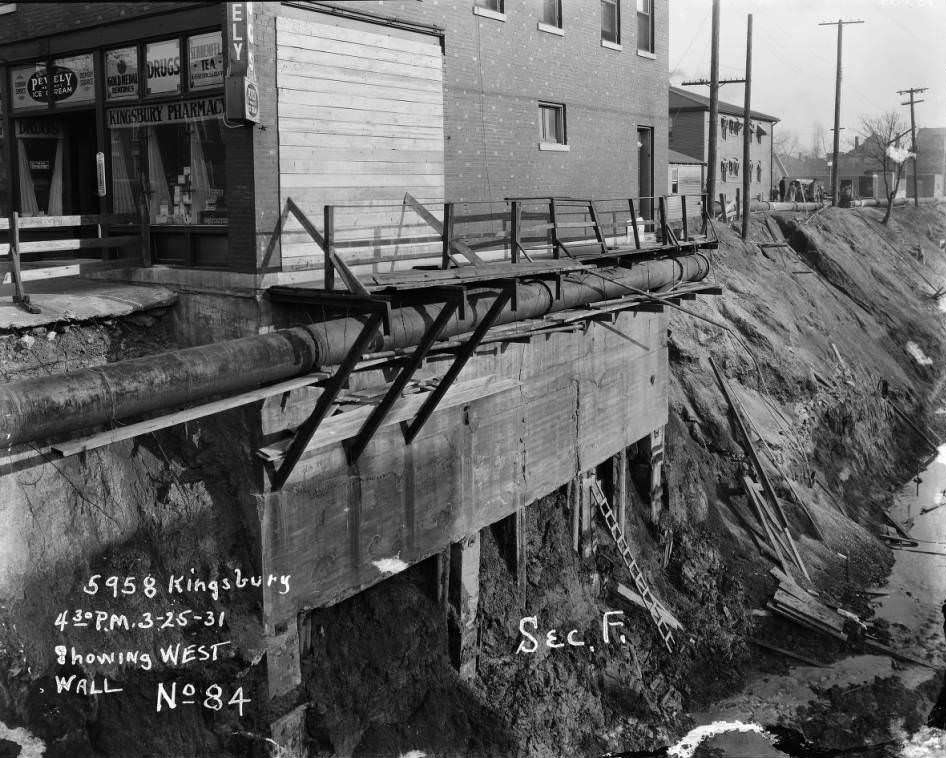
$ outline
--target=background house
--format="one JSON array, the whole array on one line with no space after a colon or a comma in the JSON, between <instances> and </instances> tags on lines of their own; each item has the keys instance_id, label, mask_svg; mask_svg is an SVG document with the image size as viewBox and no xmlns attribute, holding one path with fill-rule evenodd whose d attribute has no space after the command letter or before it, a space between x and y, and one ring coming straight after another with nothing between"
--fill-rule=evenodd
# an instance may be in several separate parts
<instances>
[{"instance_id":1,"label":"background house","mask_svg":"<svg viewBox=\"0 0 946 758\"><path fill-rule=\"evenodd\" d=\"M704 192L706 161L670 149L668 153L668 190L670 194L693 195L698 195Z\"/></svg>"},{"instance_id":2,"label":"background house","mask_svg":"<svg viewBox=\"0 0 946 758\"><path fill-rule=\"evenodd\" d=\"M735 199L736 189L742 187L742 173L747 169L750 173L750 191L753 198L768 199L773 182L772 161L772 132L778 118L756 111L750 111L751 120L750 163L748 167L742 166L743 147L742 132L743 107L719 101L719 123L718 127L716 193L725 193L730 200ZM704 161L708 160L709 98L678 87L670 87L669 100L670 124L670 148L686 155L699 157Z\"/></svg>"}]
</instances>

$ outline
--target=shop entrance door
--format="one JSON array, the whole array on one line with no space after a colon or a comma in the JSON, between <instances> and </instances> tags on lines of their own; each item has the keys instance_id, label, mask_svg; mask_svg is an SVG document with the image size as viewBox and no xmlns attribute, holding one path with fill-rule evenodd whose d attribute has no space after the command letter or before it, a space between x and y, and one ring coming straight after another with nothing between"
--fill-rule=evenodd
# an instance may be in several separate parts
<instances>
[{"instance_id":1,"label":"shop entrance door","mask_svg":"<svg viewBox=\"0 0 946 758\"><path fill-rule=\"evenodd\" d=\"M95 160L96 152L96 125L94 111L89 110L61 116L64 125L65 143L63 186L63 212L67 215L93 215L98 213L99 208Z\"/></svg>"}]
</instances>

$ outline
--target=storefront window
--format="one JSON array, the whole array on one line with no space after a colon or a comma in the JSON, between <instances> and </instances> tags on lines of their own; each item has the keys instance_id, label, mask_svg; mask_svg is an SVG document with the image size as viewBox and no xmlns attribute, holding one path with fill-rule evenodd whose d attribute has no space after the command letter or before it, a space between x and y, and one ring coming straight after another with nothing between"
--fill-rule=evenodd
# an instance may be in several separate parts
<instances>
[{"instance_id":1,"label":"storefront window","mask_svg":"<svg viewBox=\"0 0 946 758\"><path fill-rule=\"evenodd\" d=\"M63 211L63 169L64 133L61 122L56 119L42 118L38 119L19 119L15 121L17 164L17 173L19 182L20 210L23 216L50 215L61 215Z\"/></svg>"},{"instance_id":2,"label":"storefront window","mask_svg":"<svg viewBox=\"0 0 946 758\"><path fill-rule=\"evenodd\" d=\"M180 102L109 109L107 116L111 139L113 208L116 214L134 215L142 201L146 206L153 225L183 224L224 224L228 221L225 200L225 155L221 132L223 108L222 98L214 97Z\"/></svg>"}]
</instances>

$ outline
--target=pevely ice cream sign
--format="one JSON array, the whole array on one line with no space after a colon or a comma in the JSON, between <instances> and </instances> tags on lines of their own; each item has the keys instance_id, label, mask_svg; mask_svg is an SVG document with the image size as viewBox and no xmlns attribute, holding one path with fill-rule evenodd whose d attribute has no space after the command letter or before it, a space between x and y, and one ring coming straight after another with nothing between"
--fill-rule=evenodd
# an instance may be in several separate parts
<instances>
[{"instance_id":1,"label":"pevely ice cream sign","mask_svg":"<svg viewBox=\"0 0 946 758\"><path fill-rule=\"evenodd\" d=\"M92 53L56 59L50 69L39 63L33 65L14 68L12 73L13 89L12 107L14 111L46 108L51 99L57 103L65 105L90 103L94 101L95 91L95 78Z\"/></svg>"}]
</instances>

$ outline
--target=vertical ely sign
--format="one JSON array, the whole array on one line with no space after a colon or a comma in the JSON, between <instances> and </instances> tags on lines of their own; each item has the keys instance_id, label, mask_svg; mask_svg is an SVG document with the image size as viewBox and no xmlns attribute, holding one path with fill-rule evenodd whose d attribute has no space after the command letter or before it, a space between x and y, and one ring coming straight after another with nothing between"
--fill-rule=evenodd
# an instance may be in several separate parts
<instances>
[{"instance_id":1,"label":"vertical ely sign","mask_svg":"<svg viewBox=\"0 0 946 758\"><path fill-rule=\"evenodd\" d=\"M225 87L226 115L228 119L253 123L259 121L259 94L255 69L254 11L252 2L227 2L225 6L227 15L225 27L226 31L226 78Z\"/></svg>"}]
</instances>

